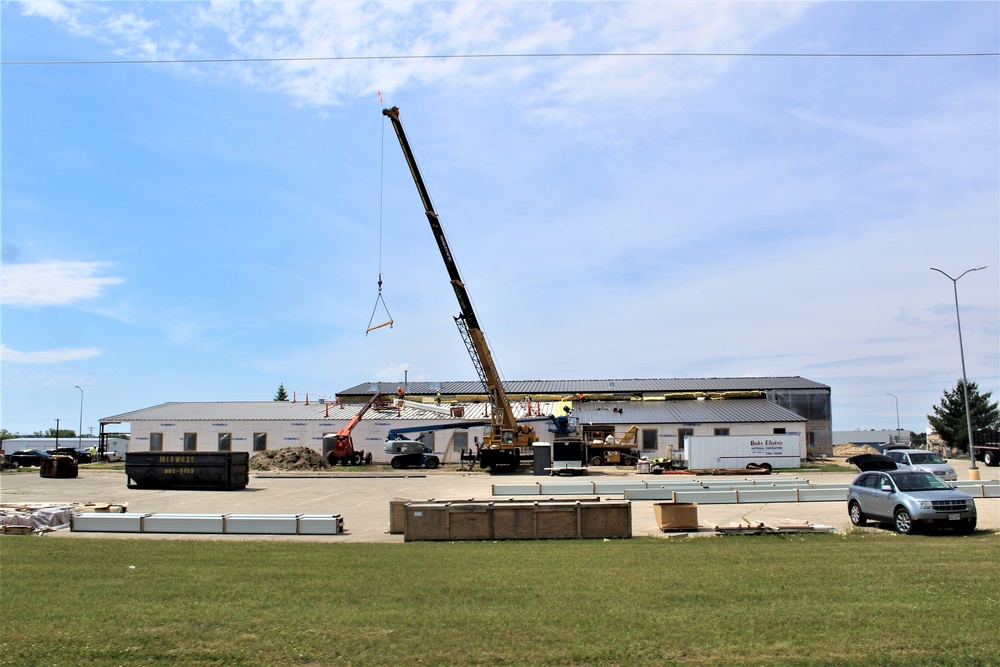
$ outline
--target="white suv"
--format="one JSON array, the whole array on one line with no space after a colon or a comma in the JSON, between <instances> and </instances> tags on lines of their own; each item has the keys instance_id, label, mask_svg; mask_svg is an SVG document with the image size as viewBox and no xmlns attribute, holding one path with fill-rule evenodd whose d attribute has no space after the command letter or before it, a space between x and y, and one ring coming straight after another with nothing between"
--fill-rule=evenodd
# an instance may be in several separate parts
<instances>
[{"instance_id":1,"label":"white suv","mask_svg":"<svg viewBox=\"0 0 1000 667\"><path fill-rule=\"evenodd\" d=\"M931 472L946 481L957 481L957 473L941 456L933 452L925 450L900 449L886 451L885 455L894 461L898 469Z\"/></svg>"}]
</instances>

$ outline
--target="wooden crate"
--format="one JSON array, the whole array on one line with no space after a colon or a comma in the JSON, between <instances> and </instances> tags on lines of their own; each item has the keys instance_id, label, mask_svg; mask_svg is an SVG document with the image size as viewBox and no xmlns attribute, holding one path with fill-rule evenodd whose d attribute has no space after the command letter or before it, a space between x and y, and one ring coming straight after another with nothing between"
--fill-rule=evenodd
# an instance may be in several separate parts
<instances>
[{"instance_id":1,"label":"wooden crate","mask_svg":"<svg viewBox=\"0 0 1000 667\"><path fill-rule=\"evenodd\" d=\"M631 503L607 503L602 505L586 504L579 504L581 538L630 538L632 534Z\"/></svg>"},{"instance_id":2,"label":"wooden crate","mask_svg":"<svg viewBox=\"0 0 1000 667\"><path fill-rule=\"evenodd\" d=\"M449 540L448 518L449 510L447 505L428 503L409 503L404 506L405 517L404 522L404 541Z\"/></svg>"},{"instance_id":3,"label":"wooden crate","mask_svg":"<svg viewBox=\"0 0 1000 667\"><path fill-rule=\"evenodd\" d=\"M579 518L579 504L572 505L559 505L539 506L536 510L536 537L540 539L564 539L580 537Z\"/></svg>"},{"instance_id":4,"label":"wooden crate","mask_svg":"<svg viewBox=\"0 0 1000 667\"><path fill-rule=\"evenodd\" d=\"M535 522L535 514L537 505L533 503L506 503L494 505L492 509L493 521L493 539L499 540L522 539L535 539L536 535Z\"/></svg>"},{"instance_id":5,"label":"wooden crate","mask_svg":"<svg viewBox=\"0 0 1000 667\"><path fill-rule=\"evenodd\" d=\"M485 504L448 505L448 540L488 540L493 539L493 534L491 518L491 512L493 508Z\"/></svg>"},{"instance_id":6,"label":"wooden crate","mask_svg":"<svg viewBox=\"0 0 1000 667\"><path fill-rule=\"evenodd\" d=\"M699 526L697 514L697 503L687 503L665 502L663 503L654 503L653 507L655 516L661 531L680 530L697 530Z\"/></svg>"}]
</instances>

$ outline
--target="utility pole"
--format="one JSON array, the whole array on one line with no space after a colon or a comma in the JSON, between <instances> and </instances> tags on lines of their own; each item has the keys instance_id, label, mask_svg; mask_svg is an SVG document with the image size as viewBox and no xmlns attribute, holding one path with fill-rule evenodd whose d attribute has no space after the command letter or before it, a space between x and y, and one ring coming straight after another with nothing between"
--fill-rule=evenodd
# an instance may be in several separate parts
<instances>
[{"instance_id":1,"label":"utility pole","mask_svg":"<svg viewBox=\"0 0 1000 667\"><path fill-rule=\"evenodd\" d=\"M931 270L939 272L953 282L956 316L959 340L963 383L963 389L967 426L967 431L970 461L970 479L975 480L981 479L976 463L968 395L968 386L964 356L958 298L957 289L957 281L969 272L985 269L987 266L983 266L966 270L956 278L952 278L950 275L939 269L930 266Z\"/></svg>"}]
</instances>

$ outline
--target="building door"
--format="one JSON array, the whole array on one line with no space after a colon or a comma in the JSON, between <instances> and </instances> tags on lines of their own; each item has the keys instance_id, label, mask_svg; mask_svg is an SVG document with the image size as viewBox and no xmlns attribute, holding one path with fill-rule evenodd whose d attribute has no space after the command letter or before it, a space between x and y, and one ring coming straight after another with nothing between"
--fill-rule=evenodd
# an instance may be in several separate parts
<instances>
[{"instance_id":1,"label":"building door","mask_svg":"<svg viewBox=\"0 0 1000 667\"><path fill-rule=\"evenodd\" d=\"M684 446L684 441L685 437L694 436L694 428L679 428L678 431L678 449L683 450Z\"/></svg>"}]
</instances>

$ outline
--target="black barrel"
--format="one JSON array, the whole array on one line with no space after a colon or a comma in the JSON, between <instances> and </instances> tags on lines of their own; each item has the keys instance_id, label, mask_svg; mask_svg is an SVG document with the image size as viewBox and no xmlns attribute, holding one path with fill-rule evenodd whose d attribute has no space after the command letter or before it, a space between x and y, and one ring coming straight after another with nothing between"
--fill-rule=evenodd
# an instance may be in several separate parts
<instances>
[{"instance_id":1,"label":"black barrel","mask_svg":"<svg viewBox=\"0 0 1000 667\"><path fill-rule=\"evenodd\" d=\"M245 452L128 452L126 456L125 468L130 488L234 490L246 488L249 480L249 454Z\"/></svg>"}]
</instances>

